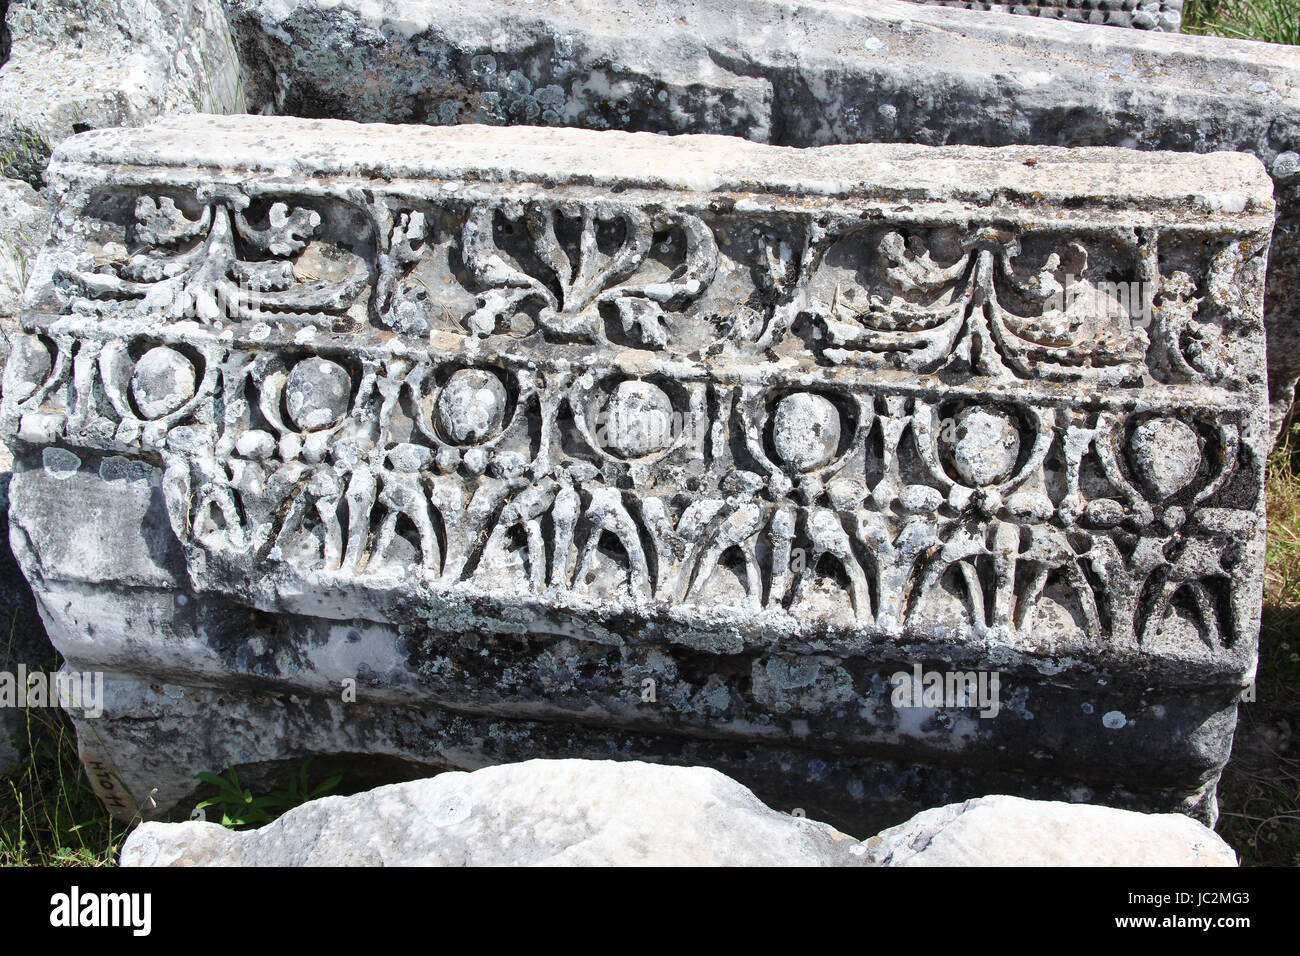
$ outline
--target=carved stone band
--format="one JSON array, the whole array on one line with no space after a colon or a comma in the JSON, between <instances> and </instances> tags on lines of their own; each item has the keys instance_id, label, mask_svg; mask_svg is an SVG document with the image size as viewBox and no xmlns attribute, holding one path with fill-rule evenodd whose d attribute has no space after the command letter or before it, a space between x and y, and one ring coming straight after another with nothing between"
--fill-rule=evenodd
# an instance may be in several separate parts
<instances>
[{"instance_id":1,"label":"carved stone band","mask_svg":"<svg viewBox=\"0 0 1300 956\"><path fill-rule=\"evenodd\" d=\"M438 709L574 729L557 752L536 733L537 755L603 752L586 734L627 735L622 754L670 759L690 751L752 783L792 752L827 769L804 789L832 815L886 819L923 792L899 784L902 765L935 762L937 786L984 792L975 769L996 758L1014 790L1061 793L1088 781L1112 801L1210 812L1240 688L1253 668L1262 576L1262 461L1268 443L1261 293L1273 212L1270 180L1253 157L1082 150L861 146L790 150L725 139L514 128L405 128L287 119L197 117L76 137L60 148L50 172L60 203L53 237L37 268L4 385L4 424L19 458L12 493L16 546L70 665L118 671L117 709L95 727L100 753L137 796L159 786L164 809L187 794L180 763L144 769L131 754L193 724L176 712L141 722L149 682L212 688L245 721L257 687L325 699L350 678L376 707L373 745L357 745L346 710L259 752L220 732L197 758L216 767L306 752L387 752L418 763L449 763L446 726L437 743L397 742ZM1000 672L1005 712L991 721L891 704L889 676L912 663ZM1124 714L1125 737L1106 701L1137 685L1148 712ZM61 492L77 487L101 503L92 514L69 514Z\"/></svg>"},{"instance_id":2,"label":"carved stone band","mask_svg":"<svg viewBox=\"0 0 1300 956\"><path fill-rule=\"evenodd\" d=\"M1093 0L1029 0L1025 3L1014 0L912 0L912 2L985 11L992 11L1078 22L1179 33L1183 0Z\"/></svg>"}]
</instances>

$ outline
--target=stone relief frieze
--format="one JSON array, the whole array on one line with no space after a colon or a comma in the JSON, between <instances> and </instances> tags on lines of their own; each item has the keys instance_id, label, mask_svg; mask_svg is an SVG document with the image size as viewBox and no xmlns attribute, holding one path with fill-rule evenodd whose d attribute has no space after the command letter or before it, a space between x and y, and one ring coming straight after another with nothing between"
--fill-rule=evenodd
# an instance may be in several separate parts
<instances>
[{"instance_id":1,"label":"stone relief frieze","mask_svg":"<svg viewBox=\"0 0 1300 956\"><path fill-rule=\"evenodd\" d=\"M479 187L425 200L354 189L305 193L204 184L192 190L116 190L91 198L82 248L56 275L62 308L34 318L5 370L5 420L23 441L78 446L161 462L172 528L185 545L195 586L265 600L273 576L374 596L407 589L466 600L513 595L580 613L623 614L682 627L728 615L830 634L829 643L919 634L1016 640L1046 615L1074 640L1139 646L1173 630L1212 653L1248 631L1249 604L1237 599L1258 538L1259 463L1242 437L1252 420L1248 377L1224 343L1246 319L1231 299L1245 269L1262 269L1259 244L1176 231L903 221L865 224L846 215L754 211L604 198L519 198Z\"/></svg>"}]
</instances>

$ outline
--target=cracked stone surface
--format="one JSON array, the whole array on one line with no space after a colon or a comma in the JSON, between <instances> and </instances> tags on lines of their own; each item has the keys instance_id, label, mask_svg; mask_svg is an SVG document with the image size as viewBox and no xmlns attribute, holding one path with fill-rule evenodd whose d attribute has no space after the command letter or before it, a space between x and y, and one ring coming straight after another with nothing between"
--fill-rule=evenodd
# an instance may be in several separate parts
<instances>
[{"instance_id":1,"label":"cracked stone surface","mask_svg":"<svg viewBox=\"0 0 1300 956\"><path fill-rule=\"evenodd\" d=\"M10 538L69 667L110 673L102 720L78 715L83 759L114 812L130 818L155 789L158 814L193 807L195 772L233 764L267 776L303 757L388 760L424 772L540 757L606 757L716 767L780 808L799 807L850 832L870 832L926 808L995 791L1214 817L1214 786L1230 747L1238 696L1254 674L1263 564L1262 474L1268 439L1262 307L1273 185L1254 157L1093 149L848 146L795 150L732 139L515 127L402 127L252 116L172 118L138 130L94 131L64 142L50 167L56 231L37 263L6 377L0 423L15 454Z\"/></svg>"}]
</instances>

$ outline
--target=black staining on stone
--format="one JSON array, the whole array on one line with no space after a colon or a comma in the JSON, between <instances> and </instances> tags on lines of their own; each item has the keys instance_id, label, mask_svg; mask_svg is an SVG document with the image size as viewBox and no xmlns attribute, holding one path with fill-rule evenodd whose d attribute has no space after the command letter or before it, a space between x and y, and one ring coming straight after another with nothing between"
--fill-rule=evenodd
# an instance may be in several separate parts
<instances>
[{"instance_id":1,"label":"black staining on stone","mask_svg":"<svg viewBox=\"0 0 1300 956\"><path fill-rule=\"evenodd\" d=\"M12 46L12 37L8 22L8 14L9 0L0 0L0 68L8 61Z\"/></svg>"}]
</instances>

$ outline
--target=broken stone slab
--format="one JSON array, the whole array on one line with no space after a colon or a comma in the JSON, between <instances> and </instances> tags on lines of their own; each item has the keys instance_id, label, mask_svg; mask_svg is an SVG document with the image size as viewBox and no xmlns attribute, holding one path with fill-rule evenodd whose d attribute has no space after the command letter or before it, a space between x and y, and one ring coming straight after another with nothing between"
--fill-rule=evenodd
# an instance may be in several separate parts
<instances>
[{"instance_id":1,"label":"broken stone slab","mask_svg":"<svg viewBox=\"0 0 1300 956\"><path fill-rule=\"evenodd\" d=\"M1030 0L1026 2L1014 0L909 0L914 3L1039 17L1056 20L1177 33L1180 31L1183 0Z\"/></svg>"},{"instance_id":2,"label":"broken stone slab","mask_svg":"<svg viewBox=\"0 0 1300 956\"><path fill-rule=\"evenodd\" d=\"M864 863L895 867L1008 866L1191 866L1236 867L1236 853L1215 831L1181 814L1141 814L1109 807L1030 800L1004 795L995 795L929 810L866 841Z\"/></svg>"},{"instance_id":3,"label":"broken stone slab","mask_svg":"<svg viewBox=\"0 0 1300 956\"><path fill-rule=\"evenodd\" d=\"M0 176L21 179L40 189L51 147L67 136L93 128L141 124L168 112L243 112L237 55L219 0L12 0L7 11L13 47L0 75Z\"/></svg>"},{"instance_id":4,"label":"broken stone slab","mask_svg":"<svg viewBox=\"0 0 1300 956\"><path fill-rule=\"evenodd\" d=\"M240 53L251 111L384 122L527 124L673 133L721 133L789 147L864 142L985 145L1121 146L1147 150L1244 151L1258 156L1275 178L1278 215L1266 296L1272 424L1276 433L1292 404L1300 368L1300 47L1093 26L881 0L858 4L756 0L683 0L670 6L590 0L388 0L373 3L264 0L225 0Z\"/></svg>"},{"instance_id":5,"label":"broken stone slab","mask_svg":"<svg viewBox=\"0 0 1300 956\"><path fill-rule=\"evenodd\" d=\"M1104 807L992 796L931 810L862 843L820 822L767 808L751 791L711 768L590 760L534 760L386 786L350 797L327 797L308 802L260 829L236 832L211 822L145 823L133 831L122 846L121 867L258 866L1236 866L1235 852L1211 829L1180 814L1144 814Z\"/></svg>"},{"instance_id":6,"label":"broken stone slab","mask_svg":"<svg viewBox=\"0 0 1300 956\"><path fill-rule=\"evenodd\" d=\"M4 332L0 347L7 357L8 339L18 315L26 282L41 247L45 244L50 224L50 210L48 204L28 183L18 180L0 179L0 331Z\"/></svg>"},{"instance_id":7,"label":"broken stone slab","mask_svg":"<svg viewBox=\"0 0 1300 956\"><path fill-rule=\"evenodd\" d=\"M46 164L53 144L74 133L103 126L138 125L170 111L243 111L236 53L218 0L16 0L0 5L3 22L3 67L0 71L0 177L0 207L0 354L7 355L27 273L48 232L49 211L44 198L32 189L44 189ZM6 536L0 547L0 621L11 622L8 640L0 638L0 671L15 673L18 665L44 670L54 665L54 655L35 610L34 601L10 550ZM22 711L0 708L0 750L22 725ZM10 463L7 449L0 452L0 516L7 514ZM10 748L0 759L0 768L12 765L16 752Z\"/></svg>"},{"instance_id":8,"label":"broken stone slab","mask_svg":"<svg viewBox=\"0 0 1300 956\"><path fill-rule=\"evenodd\" d=\"M1173 791L1153 796L1135 785L1160 758L1154 745L1122 780L1050 772L1026 774L1016 765L973 763L948 766L893 747L893 757L810 748L801 742L727 745L713 737L595 725L577 711L581 696L570 687L585 661L574 643L551 642L533 672L545 671L549 685L561 684L566 712L561 718L527 719L461 712L429 704L395 706L364 687L357 698L342 682L316 696L269 690L267 680L212 686L106 677L100 706L109 721L73 708L81 758L98 793L118 818L188 817L207 794L195 778L195 768L238 767L239 780L259 793L282 789L308 758L321 777L341 773L353 788L405 780L449 769L473 770L490 764L535 759L640 759L680 766L709 765L747 786L771 806L829 821L844 830L861 833L895 824L921 808L992 789L1040 800L1065 799L1129 808L1193 809L1201 820L1212 816L1214 806L1205 793L1192 799ZM902 709L895 741L941 756L934 744L943 734L959 709ZM1030 693L1022 683L1008 707L1032 700L1040 710L1018 709L1025 737L1039 731L1049 741L1060 740L1073 709ZM683 673L691 658L669 650L671 692L709 716L702 706L719 681ZM1101 703L1095 695L1089 702L1102 717L1126 706L1124 727L1112 716L1104 728L1130 731L1167 718L1166 705L1149 697L1143 705ZM1208 717L1178 718L1225 758L1233 726L1232 711ZM210 627L203 636L234 645L247 639L246 615L229 606L221 616L224 633ZM665 672L641 668L624 698L639 701L648 675L661 689ZM167 628L167 640L193 639L184 622ZM371 655L356 672L387 667L388 662ZM534 709L538 692L523 688L527 709ZM264 640L271 632L260 619L251 619ZM857 704L893 706L887 696ZM1116 696L1134 697L1141 689L1123 688ZM549 675L559 665L558 681Z\"/></svg>"},{"instance_id":9,"label":"broken stone slab","mask_svg":"<svg viewBox=\"0 0 1300 956\"><path fill-rule=\"evenodd\" d=\"M1229 751L1238 697L1254 672L1263 563L1262 466L1268 444L1261 298L1273 208L1268 175L1248 155L879 145L790 150L726 139L492 127L399 127L260 117L189 117L69 139L50 166L56 228L35 269L0 411L15 457L10 538L70 669L109 672L101 719L75 708L83 757L115 813L189 811L195 773L232 763L270 771L313 754L467 770L506 759L600 756L716 766L775 802L866 833L927 807L995 791L1214 816L1214 783Z\"/></svg>"},{"instance_id":10,"label":"broken stone slab","mask_svg":"<svg viewBox=\"0 0 1300 956\"><path fill-rule=\"evenodd\" d=\"M749 790L715 770L704 767L669 767L637 762L574 760L535 760L386 786L350 797L328 797L308 802L258 830L235 832L213 823L143 824L123 844L122 866L839 866L856 864L862 854L859 842L825 824L769 809Z\"/></svg>"}]
</instances>

